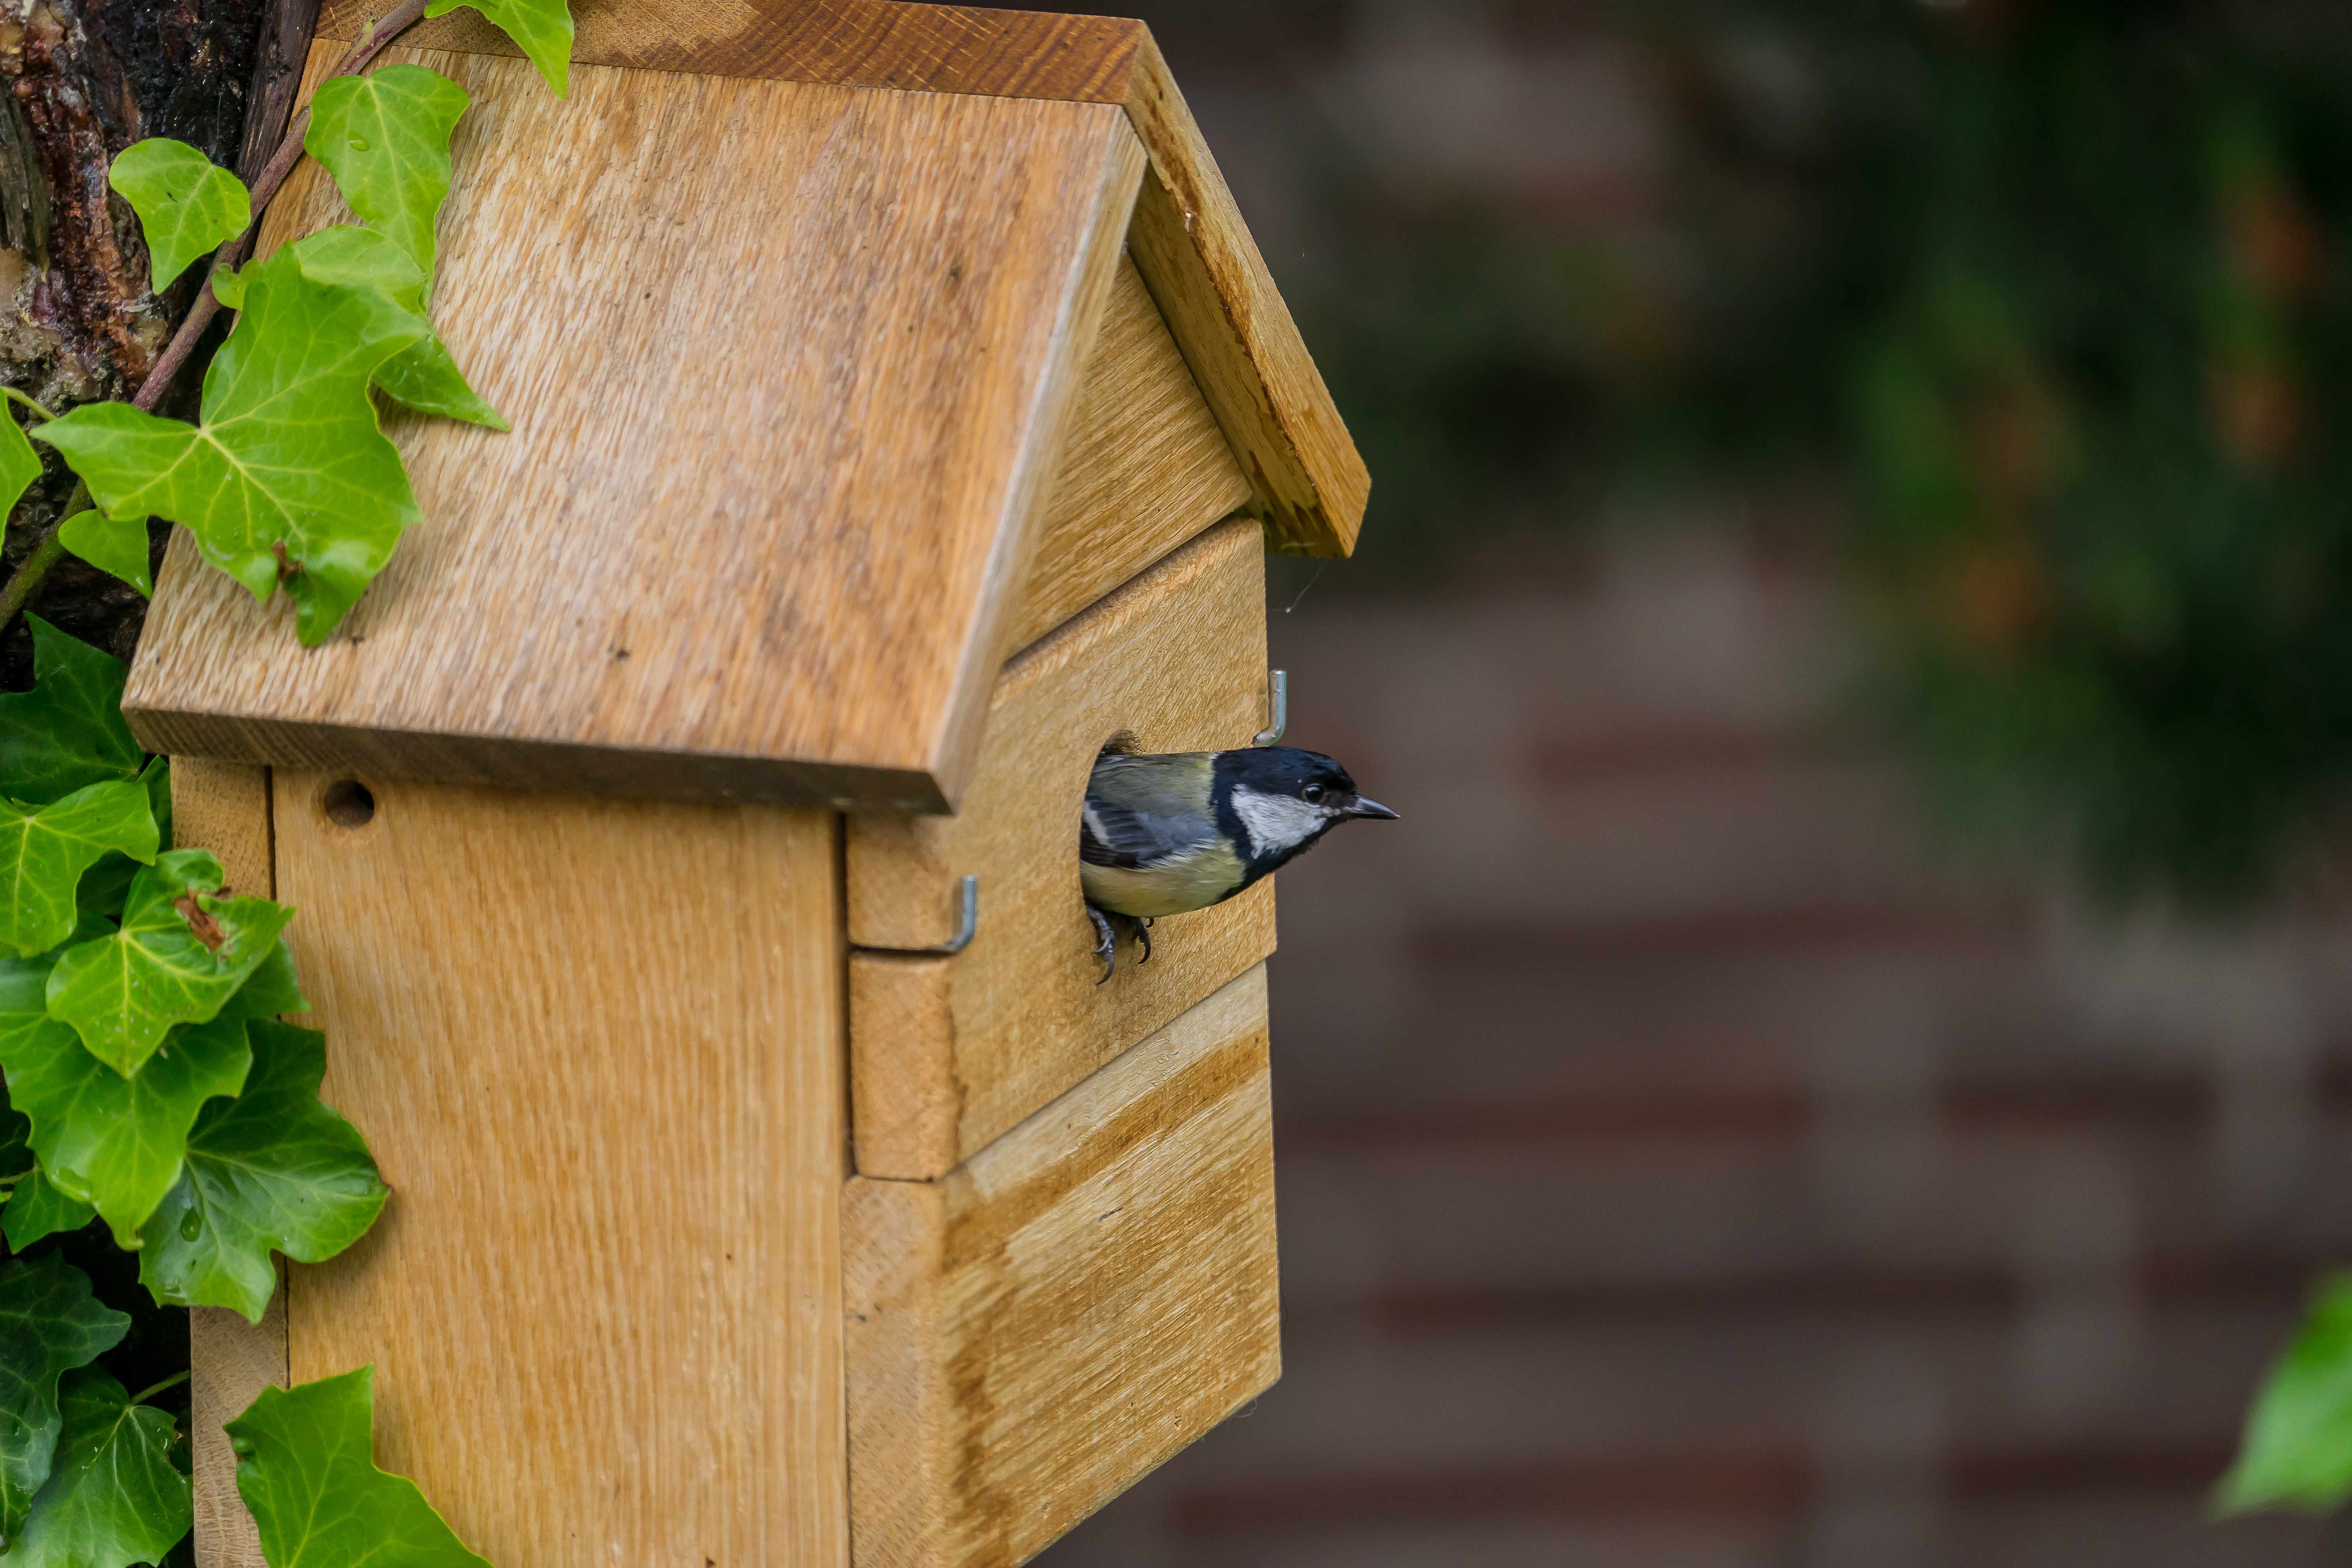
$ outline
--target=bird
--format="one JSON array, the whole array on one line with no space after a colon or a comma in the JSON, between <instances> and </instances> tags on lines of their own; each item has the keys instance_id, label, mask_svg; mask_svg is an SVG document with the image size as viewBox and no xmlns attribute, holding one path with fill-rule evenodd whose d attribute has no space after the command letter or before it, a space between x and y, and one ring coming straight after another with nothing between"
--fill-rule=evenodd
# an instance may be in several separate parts
<instances>
[{"instance_id":1,"label":"bird","mask_svg":"<svg viewBox=\"0 0 2352 1568\"><path fill-rule=\"evenodd\" d=\"M1097 756L1085 797L1079 844L1081 885L1105 971L1097 984L1108 983L1117 967L1118 929L1129 930L1150 958L1150 923L1161 917L1209 908L1244 891L1306 850L1342 821L1399 819L1398 812L1363 796L1347 770L1328 756L1297 748L1252 747L1212 752L1146 754L1108 748Z\"/></svg>"}]
</instances>

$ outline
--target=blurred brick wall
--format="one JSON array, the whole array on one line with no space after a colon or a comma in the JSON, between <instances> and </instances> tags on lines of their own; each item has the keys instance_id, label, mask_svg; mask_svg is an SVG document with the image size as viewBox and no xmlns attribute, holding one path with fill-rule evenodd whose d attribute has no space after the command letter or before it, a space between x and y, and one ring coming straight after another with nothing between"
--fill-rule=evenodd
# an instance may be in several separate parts
<instances>
[{"instance_id":1,"label":"blurred brick wall","mask_svg":"<svg viewBox=\"0 0 2352 1568\"><path fill-rule=\"evenodd\" d=\"M1276 656L1294 675L1294 738L1341 756L1405 822L1350 829L1282 878L1284 946L1274 973L1287 1375L1266 1399L1047 1556L1051 1568L1318 1568L2042 1565L2304 1564L2323 1560L2311 1527L2201 1522L2248 1394L2317 1267L2352 1254L2352 950L2342 926L2283 924L2227 938L2097 925L2057 899L1969 885L1922 853L1898 774L1822 729L1838 663L1819 570L1728 529L1601 552L1586 573L1406 604L1276 610Z\"/></svg>"},{"instance_id":2,"label":"blurred brick wall","mask_svg":"<svg viewBox=\"0 0 2352 1568\"><path fill-rule=\"evenodd\" d=\"M2229 933L2101 923L2055 894L1975 879L1928 846L1898 771L1826 724L1846 672L1825 568L1795 529L1722 520L1531 552L1425 596L1364 600L1328 583L1273 622L1276 662L1293 671L1293 741L1339 754L1405 821L1351 828L1281 878L1284 947L1273 972L1287 1375L1270 1395L1047 1554L1048 1568L2105 1568L2352 1561L2352 1541L2296 1521L2208 1526L2202 1502L2314 1271L2352 1251L2352 927L2309 918ZM1660 138L1635 65L1579 6L1202 3L1153 16L1280 275L1312 272L1305 144L1337 131L1391 170L1400 201L1444 188L1600 226L1633 221L1657 185Z\"/></svg>"}]
</instances>

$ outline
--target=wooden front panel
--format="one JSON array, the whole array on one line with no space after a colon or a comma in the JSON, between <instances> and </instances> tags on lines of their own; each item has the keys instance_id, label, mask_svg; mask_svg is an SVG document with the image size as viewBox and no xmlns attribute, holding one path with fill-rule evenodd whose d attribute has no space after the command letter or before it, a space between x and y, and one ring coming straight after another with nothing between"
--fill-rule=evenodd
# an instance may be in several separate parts
<instances>
[{"instance_id":1,"label":"wooden front panel","mask_svg":"<svg viewBox=\"0 0 2352 1568\"><path fill-rule=\"evenodd\" d=\"M1262 967L1236 980L936 1184L853 1179L844 1208L855 1556L857 1568L1007 1568L1024 1562L1276 1381L1280 1368L1265 981Z\"/></svg>"},{"instance_id":2,"label":"wooden front panel","mask_svg":"<svg viewBox=\"0 0 2352 1568\"><path fill-rule=\"evenodd\" d=\"M1266 720L1263 542L1258 527L1246 520L1220 525L1034 647L1006 668L991 708L983 748L961 816L952 818L853 817L849 828L849 931L852 943L904 949L944 942L951 933L954 889L964 874L982 879L978 939L955 958L853 953L850 987L856 1168L864 1174L922 1180L941 1174L1273 952L1276 917L1271 882L1216 908L1160 921L1149 964L1129 946L1112 982L1103 985L1078 879L1077 838L1086 783L1103 743L1123 733L1145 752L1210 751L1246 745Z\"/></svg>"},{"instance_id":3,"label":"wooden front panel","mask_svg":"<svg viewBox=\"0 0 2352 1568\"><path fill-rule=\"evenodd\" d=\"M1122 261L1078 395L1052 500L1009 645L1022 649L1249 501L1252 490L1134 264Z\"/></svg>"},{"instance_id":4,"label":"wooden front panel","mask_svg":"<svg viewBox=\"0 0 2352 1568\"><path fill-rule=\"evenodd\" d=\"M392 420L426 517L327 647L296 648L286 605L262 606L175 542L125 698L133 726L158 750L572 793L899 810L944 810L961 790L1047 502L1076 384L1108 294L1145 156L1118 108L580 67L562 102L520 59L392 50L451 74L476 100L457 131L434 317L459 362L515 426L505 435L448 421ZM324 175L306 163L270 213L268 241L349 218Z\"/></svg>"},{"instance_id":5,"label":"wooden front panel","mask_svg":"<svg viewBox=\"0 0 2352 1568\"><path fill-rule=\"evenodd\" d=\"M465 1541L501 1568L611 1568L612 1563L842 1568L846 1552L838 1208L844 1162L838 819L762 808L628 805L370 781L373 817L349 826L325 809L331 773L275 776L279 895L301 911L292 931L302 980L330 1043L325 1096L363 1131L394 1194L373 1235L334 1263L291 1270L291 1374L303 1381L375 1363L380 1463L415 1479Z\"/></svg>"}]
</instances>

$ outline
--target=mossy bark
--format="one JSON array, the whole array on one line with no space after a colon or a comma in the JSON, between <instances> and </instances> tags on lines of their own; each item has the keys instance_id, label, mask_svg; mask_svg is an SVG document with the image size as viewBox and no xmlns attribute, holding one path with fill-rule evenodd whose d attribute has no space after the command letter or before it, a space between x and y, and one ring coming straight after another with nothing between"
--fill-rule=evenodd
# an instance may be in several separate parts
<instances>
[{"instance_id":1,"label":"mossy bark","mask_svg":"<svg viewBox=\"0 0 2352 1568\"><path fill-rule=\"evenodd\" d=\"M248 120L283 114L287 33L307 37L314 0L0 0L0 380L56 409L95 400L128 398L139 386L201 285L201 268L159 298L149 287L149 258L135 217L106 184L111 158L130 143L155 135L181 139L230 167L247 161ZM146 605L133 588L68 556L44 581L31 608L46 619L127 658L134 646ZM0 565L13 572L58 518L72 480L55 461L11 521ZM30 682L29 638L21 620L0 636L0 688L20 689ZM197 376L184 374L165 411L190 412ZM249 102L269 106L249 118Z\"/></svg>"}]
</instances>

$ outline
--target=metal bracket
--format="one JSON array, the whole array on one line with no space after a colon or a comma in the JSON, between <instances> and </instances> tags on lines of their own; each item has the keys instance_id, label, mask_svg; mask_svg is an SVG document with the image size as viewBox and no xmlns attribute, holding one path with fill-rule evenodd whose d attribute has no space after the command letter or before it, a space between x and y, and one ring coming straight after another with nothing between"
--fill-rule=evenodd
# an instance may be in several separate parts
<instances>
[{"instance_id":1,"label":"metal bracket","mask_svg":"<svg viewBox=\"0 0 2352 1568\"><path fill-rule=\"evenodd\" d=\"M902 948L852 944L858 952L917 955L950 956L961 953L971 945L976 936L979 915L979 879L972 874L961 878L958 934L946 943L920 948Z\"/></svg>"},{"instance_id":2,"label":"metal bracket","mask_svg":"<svg viewBox=\"0 0 2352 1568\"><path fill-rule=\"evenodd\" d=\"M1275 669L1269 672L1270 726L1254 737L1253 744L1257 747L1271 747L1280 743L1287 729L1287 675L1286 670Z\"/></svg>"}]
</instances>

